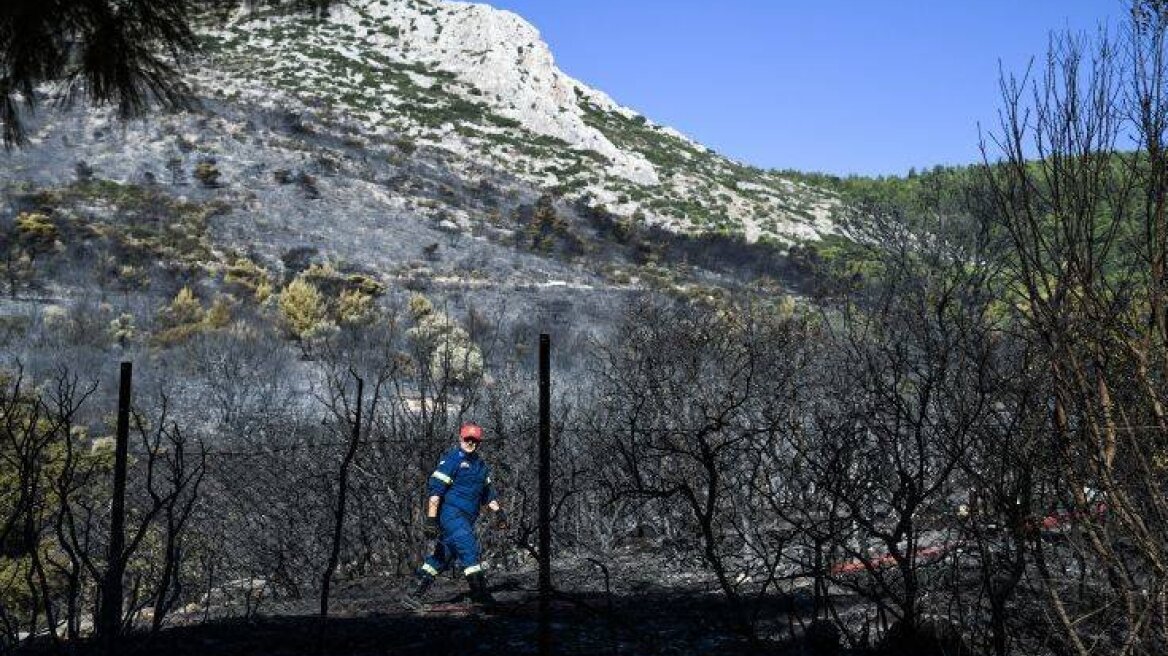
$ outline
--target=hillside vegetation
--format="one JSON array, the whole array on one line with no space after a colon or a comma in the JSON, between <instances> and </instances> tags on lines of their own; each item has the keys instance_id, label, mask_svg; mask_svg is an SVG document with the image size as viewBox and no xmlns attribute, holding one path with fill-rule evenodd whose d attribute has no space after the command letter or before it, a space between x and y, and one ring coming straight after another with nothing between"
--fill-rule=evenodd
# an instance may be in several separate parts
<instances>
[{"instance_id":1,"label":"hillside vegetation","mask_svg":"<svg viewBox=\"0 0 1168 656\"><path fill-rule=\"evenodd\" d=\"M524 180L574 198L590 197L626 218L638 212L651 221L681 231L744 234L752 241L764 236L790 244L838 232L827 215L836 200L827 193L784 176L735 163L665 127L657 125L559 71L535 30L516 16L481 5L353 0L336 5L323 20L280 11L246 14L223 27L206 30L203 37L210 61L199 78L209 92L228 100L301 108L326 120L356 127L364 134L395 135L412 143L432 144L509 171Z\"/></svg>"}]
</instances>

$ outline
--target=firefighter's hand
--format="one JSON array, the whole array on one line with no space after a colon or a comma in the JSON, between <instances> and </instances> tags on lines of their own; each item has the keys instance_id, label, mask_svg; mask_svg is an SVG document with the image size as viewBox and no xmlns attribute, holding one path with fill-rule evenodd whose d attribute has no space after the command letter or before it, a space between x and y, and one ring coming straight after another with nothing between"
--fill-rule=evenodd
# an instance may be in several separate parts
<instances>
[{"instance_id":1,"label":"firefighter's hand","mask_svg":"<svg viewBox=\"0 0 1168 656\"><path fill-rule=\"evenodd\" d=\"M426 539L437 539L440 534L440 529L438 519L437 517L431 517L427 516L424 521L423 534Z\"/></svg>"},{"instance_id":2,"label":"firefighter's hand","mask_svg":"<svg viewBox=\"0 0 1168 656\"><path fill-rule=\"evenodd\" d=\"M505 530L510 526L505 511L501 509L494 512L495 520L495 527L500 530Z\"/></svg>"}]
</instances>

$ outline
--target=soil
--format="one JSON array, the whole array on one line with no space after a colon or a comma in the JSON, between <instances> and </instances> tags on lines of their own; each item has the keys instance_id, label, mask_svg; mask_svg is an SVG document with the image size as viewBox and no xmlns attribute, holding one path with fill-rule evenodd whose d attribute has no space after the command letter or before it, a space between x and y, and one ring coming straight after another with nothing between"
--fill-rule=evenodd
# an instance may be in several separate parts
<instances>
[{"instance_id":1,"label":"soil","mask_svg":"<svg viewBox=\"0 0 1168 656\"><path fill-rule=\"evenodd\" d=\"M247 619L222 619L182 624L182 618L153 636L142 632L126 637L116 652L120 655L153 654L204 656L248 655L263 656L339 656L475 654L506 654L510 656L539 653L539 600L533 572L493 573L490 588L499 603L489 610L469 603L463 581L441 577L427 596L427 610L410 611L396 602L409 583L365 578L339 587L328 619L312 614L309 599L302 605L283 603L274 613ZM563 655L606 654L712 654L803 654L801 647L777 641L750 641L731 627L734 613L722 595L711 591L705 583L681 583L667 589L621 577L629 585L610 592L590 590L599 576L587 578L593 585L575 585L573 591L558 591L550 601L551 653ZM761 615L785 622L791 607L789 598L777 595L762 602ZM67 654L103 654L100 645L88 640L64 646ZM26 646L20 653L35 654L57 653L53 643L41 642Z\"/></svg>"}]
</instances>

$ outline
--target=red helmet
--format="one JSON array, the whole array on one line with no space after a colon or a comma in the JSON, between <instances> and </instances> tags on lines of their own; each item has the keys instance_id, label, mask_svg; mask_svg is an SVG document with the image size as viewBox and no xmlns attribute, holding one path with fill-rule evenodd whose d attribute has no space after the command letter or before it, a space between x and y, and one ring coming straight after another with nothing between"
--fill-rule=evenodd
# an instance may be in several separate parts
<instances>
[{"instance_id":1,"label":"red helmet","mask_svg":"<svg viewBox=\"0 0 1168 656\"><path fill-rule=\"evenodd\" d=\"M481 442L483 438L483 431L481 427L476 424L468 422L463 424L462 425L459 432L460 438L464 440L468 439L477 442Z\"/></svg>"}]
</instances>

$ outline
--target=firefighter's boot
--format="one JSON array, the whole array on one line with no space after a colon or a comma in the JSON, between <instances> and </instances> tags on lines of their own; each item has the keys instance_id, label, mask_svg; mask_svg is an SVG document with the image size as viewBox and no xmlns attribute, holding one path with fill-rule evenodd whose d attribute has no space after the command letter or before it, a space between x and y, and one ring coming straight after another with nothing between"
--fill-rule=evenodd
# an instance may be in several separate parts
<instances>
[{"instance_id":1,"label":"firefighter's boot","mask_svg":"<svg viewBox=\"0 0 1168 656\"><path fill-rule=\"evenodd\" d=\"M434 576L424 572L421 572L416 575L417 582L413 590L403 595L400 600L401 605L406 608L413 610L421 610L424 606L424 598L434 581Z\"/></svg>"},{"instance_id":2,"label":"firefighter's boot","mask_svg":"<svg viewBox=\"0 0 1168 656\"><path fill-rule=\"evenodd\" d=\"M497 602L488 589L485 574L481 571L466 576L470 589L470 598L473 603L485 607L489 607L494 606Z\"/></svg>"}]
</instances>

